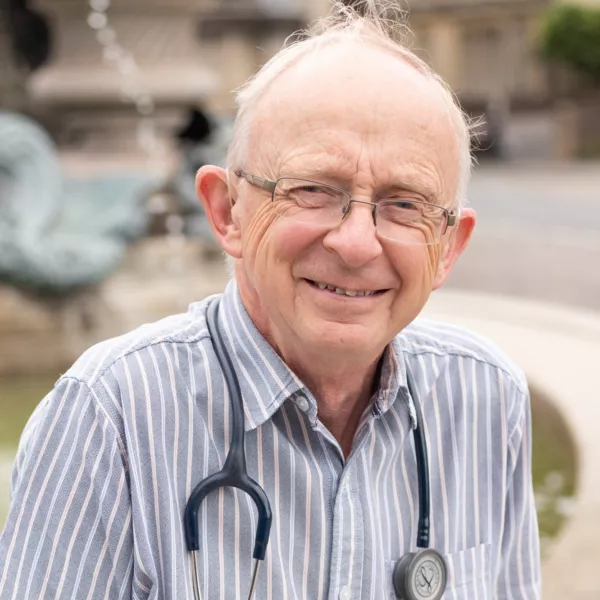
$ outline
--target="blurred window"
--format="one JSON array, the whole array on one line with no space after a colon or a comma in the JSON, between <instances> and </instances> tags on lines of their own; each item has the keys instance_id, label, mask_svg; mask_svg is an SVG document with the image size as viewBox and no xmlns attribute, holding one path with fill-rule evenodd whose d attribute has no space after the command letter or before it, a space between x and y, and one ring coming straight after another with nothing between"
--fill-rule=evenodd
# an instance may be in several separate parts
<instances>
[{"instance_id":1,"label":"blurred window","mask_svg":"<svg viewBox=\"0 0 600 600\"><path fill-rule=\"evenodd\" d=\"M501 45L501 33L497 28L489 26L475 26L469 25L464 31L462 36L461 85L462 92L475 97L488 97L496 91L499 85L504 84L501 80L503 70L501 66L504 58Z\"/></svg>"}]
</instances>

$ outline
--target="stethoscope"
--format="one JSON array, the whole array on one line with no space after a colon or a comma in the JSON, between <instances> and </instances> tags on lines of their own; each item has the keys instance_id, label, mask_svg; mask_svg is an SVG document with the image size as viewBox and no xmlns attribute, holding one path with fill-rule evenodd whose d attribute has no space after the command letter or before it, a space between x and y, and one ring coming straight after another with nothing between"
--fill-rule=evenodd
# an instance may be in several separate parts
<instances>
[{"instance_id":1,"label":"stethoscope","mask_svg":"<svg viewBox=\"0 0 600 600\"><path fill-rule=\"evenodd\" d=\"M269 539L272 517L270 504L265 492L247 473L245 454L245 434L242 396L238 380L218 326L219 299L210 303L207 312L207 324L216 355L226 380L231 400L231 443L223 468L202 481L194 489L187 503L184 516L184 524L187 548L193 555L193 587L195 600L201 600L198 563L199 537L198 515L200 505L207 495L221 487L235 487L248 494L256 505L258 516L253 555L254 563L248 600L253 597L260 561L264 560ZM418 479L419 513L416 552L407 553L395 563L392 576L394 592L399 600L439 600L445 591L447 580L447 567L442 555L434 549L429 548L430 512L430 493L427 449L422 430L422 418L420 404L413 388L411 378L407 375L408 388L416 410L416 425L413 429Z\"/></svg>"}]
</instances>

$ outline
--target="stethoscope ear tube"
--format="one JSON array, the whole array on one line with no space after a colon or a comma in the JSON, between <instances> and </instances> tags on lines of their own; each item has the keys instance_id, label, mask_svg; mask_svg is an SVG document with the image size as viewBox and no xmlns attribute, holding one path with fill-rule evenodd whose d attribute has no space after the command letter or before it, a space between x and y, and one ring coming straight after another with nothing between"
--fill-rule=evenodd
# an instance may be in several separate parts
<instances>
[{"instance_id":1,"label":"stethoscope ear tube","mask_svg":"<svg viewBox=\"0 0 600 600\"><path fill-rule=\"evenodd\" d=\"M232 420L230 448L222 470L209 476L195 487L185 508L184 525L187 549L194 554L194 597L200 599L197 562L197 552L200 548L198 515L200 504L209 493L221 487L235 487L248 494L257 506L258 516L253 556L256 562L265 558L272 520L272 513L267 495L257 482L249 477L246 469L243 400L238 380L218 326L219 299L210 303L207 312L207 323L213 346L225 378L230 397ZM412 377L407 372L407 387L414 404L416 413L416 426L413 431L418 482L419 514L417 537L417 552L408 553L397 562L393 576L393 583L397 597L406 600L419 600L426 597L430 600L439 600L444 593L447 577L445 561L437 551L429 549L430 537L430 487L427 450L424 436L421 407L413 385ZM255 563L249 597L252 597L256 582L258 562Z\"/></svg>"},{"instance_id":2,"label":"stethoscope ear tube","mask_svg":"<svg viewBox=\"0 0 600 600\"><path fill-rule=\"evenodd\" d=\"M187 503L184 515L184 525L187 548L190 552L199 550L199 538L198 517L199 507L207 494L221 487L235 487L248 494L257 506L258 518L253 556L256 560L263 560L266 554L272 520L271 507L266 493L247 473L245 455L245 440L243 402L238 380L218 327L219 300L213 300L207 309L207 323L213 345L228 386L230 396L232 416L232 427L230 448L222 470L201 481L194 489Z\"/></svg>"}]
</instances>

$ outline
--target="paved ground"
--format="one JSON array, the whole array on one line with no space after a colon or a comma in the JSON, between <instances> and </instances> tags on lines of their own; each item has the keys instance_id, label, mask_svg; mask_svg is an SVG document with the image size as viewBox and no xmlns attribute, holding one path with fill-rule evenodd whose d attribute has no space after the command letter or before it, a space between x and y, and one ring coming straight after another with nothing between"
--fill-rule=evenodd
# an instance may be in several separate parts
<instances>
[{"instance_id":1,"label":"paved ground","mask_svg":"<svg viewBox=\"0 0 600 600\"><path fill-rule=\"evenodd\" d=\"M483 291L535 299L600 310L600 162L574 165L529 165L521 167L513 165L496 166L482 165L476 168L470 191L470 205L478 212L478 224L471 244L457 265L448 285L455 288Z\"/></svg>"}]
</instances>

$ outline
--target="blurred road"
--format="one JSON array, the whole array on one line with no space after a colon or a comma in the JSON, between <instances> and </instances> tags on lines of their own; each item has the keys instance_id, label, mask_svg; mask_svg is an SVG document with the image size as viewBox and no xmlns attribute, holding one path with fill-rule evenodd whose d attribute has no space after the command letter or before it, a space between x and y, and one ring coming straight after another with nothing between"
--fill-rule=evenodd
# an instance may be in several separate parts
<instances>
[{"instance_id":1,"label":"blurred road","mask_svg":"<svg viewBox=\"0 0 600 600\"><path fill-rule=\"evenodd\" d=\"M476 167L470 190L469 203L478 213L478 223L471 244L456 266L446 286L531 298L586 308L600 311L600 163L585 163L574 165L528 165L520 167L515 165L489 166L485 164Z\"/></svg>"}]
</instances>

